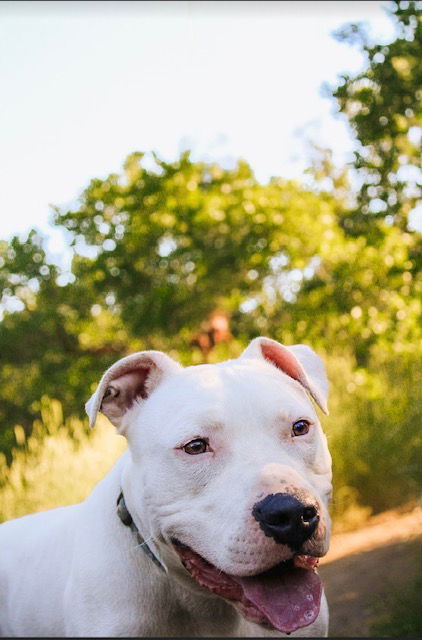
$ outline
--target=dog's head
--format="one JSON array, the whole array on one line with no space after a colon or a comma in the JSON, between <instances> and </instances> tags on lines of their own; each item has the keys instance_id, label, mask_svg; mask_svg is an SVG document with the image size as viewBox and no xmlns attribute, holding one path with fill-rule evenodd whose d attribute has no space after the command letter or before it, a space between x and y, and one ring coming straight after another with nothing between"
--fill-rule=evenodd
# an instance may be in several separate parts
<instances>
[{"instance_id":1,"label":"dog's head","mask_svg":"<svg viewBox=\"0 0 422 640\"><path fill-rule=\"evenodd\" d=\"M135 522L166 564L191 589L207 589L231 602L247 619L287 632L310 624L318 615L321 587L315 570L317 558L327 553L330 528L328 505L331 494L331 459L311 396L322 411L327 412L328 383L322 361L310 348L303 345L287 347L262 336L253 340L239 358L214 365L202 365L184 368L161 352L145 351L121 359L106 372L86 408L93 425L98 411L104 413L129 440L130 460L122 480L126 501Z\"/></svg>"}]
</instances>

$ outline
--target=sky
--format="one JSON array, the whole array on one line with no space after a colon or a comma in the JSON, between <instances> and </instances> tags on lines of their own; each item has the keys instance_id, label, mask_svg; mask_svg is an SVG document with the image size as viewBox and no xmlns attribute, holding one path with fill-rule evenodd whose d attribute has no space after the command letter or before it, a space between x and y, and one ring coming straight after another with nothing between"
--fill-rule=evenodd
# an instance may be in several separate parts
<instances>
[{"instance_id":1,"label":"sky","mask_svg":"<svg viewBox=\"0 0 422 640\"><path fill-rule=\"evenodd\" d=\"M335 103L321 94L322 83L334 84L341 72L357 72L364 63L359 51L332 38L332 32L348 21L366 21L375 40L388 42L394 38L393 24L386 12L387 2L350 0L334 1L185 1L79 1L20 2L3 0L0 4L0 239L27 233L33 226L49 237L48 249L59 261L65 245L61 231L50 226L51 204L65 208L72 205L91 179L120 171L126 156L136 150L156 153L166 160L174 160L182 149L192 148L194 159L213 160L228 164L241 157L248 161L259 180L266 181L273 175L298 179L310 161L306 138L333 150L337 162L350 160L354 142L343 117L335 117Z\"/></svg>"}]
</instances>

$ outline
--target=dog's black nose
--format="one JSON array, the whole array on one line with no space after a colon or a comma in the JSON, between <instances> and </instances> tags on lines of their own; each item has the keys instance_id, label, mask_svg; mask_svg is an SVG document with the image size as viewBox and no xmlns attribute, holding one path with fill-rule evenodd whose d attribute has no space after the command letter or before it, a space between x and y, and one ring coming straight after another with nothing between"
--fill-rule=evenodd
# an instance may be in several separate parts
<instances>
[{"instance_id":1,"label":"dog's black nose","mask_svg":"<svg viewBox=\"0 0 422 640\"><path fill-rule=\"evenodd\" d=\"M253 516L259 523L261 528L267 536L272 537L277 543L286 544L294 551L299 551L304 542L309 539L314 532L319 522L319 516L316 508L312 505L306 505L291 495L282 493L277 493L268 495L262 500L254 505L252 512Z\"/></svg>"}]
</instances>

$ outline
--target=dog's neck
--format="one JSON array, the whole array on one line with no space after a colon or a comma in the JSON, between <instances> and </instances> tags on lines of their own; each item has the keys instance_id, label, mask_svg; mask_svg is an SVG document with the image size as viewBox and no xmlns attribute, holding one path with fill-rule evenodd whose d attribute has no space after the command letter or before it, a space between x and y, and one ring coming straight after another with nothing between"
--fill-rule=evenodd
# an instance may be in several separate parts
<instances>
[{"instance_id":1,"label":"dog's neck","mask_svg":"<svg viewBox=\"0 0 422 640\"><path fill-rule=\"evenodd\" d=\"M117 500L117 506L116 513L124 525L130 528L136 539L138 544L144 552L162 571L167 572L164 566L150 548L143 538L130 513L126 505L122 489Z\"/></svg>"},{"instance_id":2,"label":"dog's neck","mask_svg":"<svg viewBox=\"0 0 422 640\"><path fill-rule=\"evenodd\" d=\"M238 636L242 623L242 619L238 612L227 602L206 592L202 593L196 593L197 584L192 592L183 582L176 578L173 571L168 572L163 564L152 550L146 543L127 506L120 485L117 501L117 513L114 517L132 531L133 542L143 550L142 566L147 562L151 568L151 577L155 576L154 584L148 584L148 594L155 593L155 598L162 603L160 614L156 616L150 629L141 628L142 635L174 636L177 628L177 636L192 637L204 635L211 636ZM143 581L138 581L137 585L142 589ZM138 526L143 527L140 521Z\"/></svg>"}]
</instances>

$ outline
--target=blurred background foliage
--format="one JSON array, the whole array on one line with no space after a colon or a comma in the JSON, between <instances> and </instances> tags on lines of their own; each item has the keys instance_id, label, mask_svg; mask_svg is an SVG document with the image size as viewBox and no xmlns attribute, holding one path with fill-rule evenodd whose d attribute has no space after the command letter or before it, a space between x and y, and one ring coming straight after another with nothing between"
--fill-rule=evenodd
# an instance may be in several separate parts
<instances>
[{"instance_id":1,"label":"blurred background foliage","mask_svg":"<svg viewBox=\"0 0 422 640\"><path fill-rule=\"evenodd\" d=\"M420 201L422 100L421 64L422 18L417 2L393 3L390 14L397 27L397 40L385 46L369 42L362 25L347 25L336 35L366 53L366 70L355 76L343 75L336 86L327 88L340 116L348 120L356 141L355 161L350 167L335 167L329 149L312 149L308 175L302 184L273 177L266 185L258 182L246 161L240 159L234 169L192 160L188 151L169 164L154 154L130 153L121 172L90 181L72 211L54 210L54 223L66 233L73 256L70 274L50 263L43 240L34 230L26 237L0 242L0 280L2 317L0 331L0 520L82 499L125 447L107 423L90 434L82 409L105 368L120 357L139 349L161 349L188 365L237 356L251 338L265 334L286 344L306 342L325 358L332 386L330 416L323 420L334 461L334 516L345 520L401 504L420 496L421 412L421 236L409 223L409 216Z\"/></svg>"}]
</instances>

